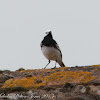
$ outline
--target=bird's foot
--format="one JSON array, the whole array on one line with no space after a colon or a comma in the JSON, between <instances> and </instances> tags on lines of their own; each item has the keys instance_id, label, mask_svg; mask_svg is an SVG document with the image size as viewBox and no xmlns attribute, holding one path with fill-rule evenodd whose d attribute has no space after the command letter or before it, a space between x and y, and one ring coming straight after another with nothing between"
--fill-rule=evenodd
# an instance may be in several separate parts
<instances>
[{"instance_id":1,"label":"bird's foot","mask_svg":"<svg viewBox=\"0 0 100 100\"><path fill-rule=\"evenodd\" d=\"M42 68L45 69L46 69L46 67Z\"/></svg>"},{"instance_id":2,"label":"bird's foot","mask_svg":"<svg viewBox=\"0 0 100 100\"><path fill-rule=\"evenodd\" d=\"M54 68L50 68L52 69L56 69L56 65Z\"/></svg>"}]
</instances>

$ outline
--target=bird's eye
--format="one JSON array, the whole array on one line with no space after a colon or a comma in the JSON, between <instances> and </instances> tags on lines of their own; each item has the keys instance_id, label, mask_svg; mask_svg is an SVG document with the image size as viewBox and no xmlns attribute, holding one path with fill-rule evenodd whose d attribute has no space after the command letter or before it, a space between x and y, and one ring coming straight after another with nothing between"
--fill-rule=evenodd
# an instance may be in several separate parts
<instances>
[{"instance_id":1,"label":"bird's eye","mask_svg":"<svg viewBox=\"0 0 100 100\"><path fill-rule=\"evenodd\" d=\"M48 34L48 32L45 33Z\"/></svg>"}]
</instances>

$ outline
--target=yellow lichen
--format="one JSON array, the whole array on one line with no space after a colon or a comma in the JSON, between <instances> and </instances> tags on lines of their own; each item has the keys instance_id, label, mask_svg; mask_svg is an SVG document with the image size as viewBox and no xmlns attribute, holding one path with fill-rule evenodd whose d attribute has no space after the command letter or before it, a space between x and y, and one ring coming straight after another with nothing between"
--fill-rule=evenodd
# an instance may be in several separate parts
<instances>
[{"instance_id":1,"label":"yellow lichen","mask_svg":"<svg viewBox=\"0 0 100 100\"><path fill-rule=\"evenodd\" d=\"M97 69L93 69L94 72L97 72L99 70Z\"/></svg>"},{"instance_id":2,"label":"yellow lichen","mask_svg":"<svg viewBox=\"0 0 100 100\"><path fill-rule=\"evenodd\" d=\"M16 79L11 79L7 80L3 86L1 87L4 88L11 88L18 87L31 88L35 88L35 89L45 84L41 82L42 83L35 83L35 80L38 78L34 77L30 77L30 78Z\"/></svg>"},{"instance_id":3,"label":"yellow lichen","mask_svg":"<svg viewBox=\"0 0 100 100\"><path fill-rule=\"evenodd\" d=\"M78 71L74 72L70 71L64 71L60 72L54 73L49 76L47 76L43 79L47 82L46 83L54 81L58 83L63 84L67 82L72 83L86 83L91 80L95 78L94 77L90 75L90 72L86 72Z\"/></svg>"},{"instance_id":4,"label":"yellow lichen","mask_svg":"<svg viewBox=\"0 0 100 100\"><path fill-rule=\"evenodd\" d=\"M36 70L21 70L22 73L26 73L33 72Z\"/></svg>"},{"instance_id":5,"label":"yellow lichen","mask_svg":"<svg viewBox=\"0 0 100 100\"><path fill-rule=\"evenodd\" d=\"M95 67L100 67L100 65L91 65Z\"/></svg>"},{"instance_id":6,"label":"yellow lichen","mask_svg":"<svg viewBox=\"0 0 100 100\"><path fill-rule=\"evenodd\" d=\"M67 83L65 82L74 83L86 83L92 80L93 78L94 80L94 76L91 75L91 72L75 71L76 72L69 71L65 71L53 72L53 74L51 70L48 70L51 72L50 75L46 76L42 76L44 71L42 70L43 72L40 73L42 73L42 74L36 75L38 76L29 77L21 79L10 79L6 81L2 87L3 88L8 88L21 87L28 88L32 88L36 89L41 86L45 86L49 84L50 85L61 85Z\"/></svg>"}]
</instances>

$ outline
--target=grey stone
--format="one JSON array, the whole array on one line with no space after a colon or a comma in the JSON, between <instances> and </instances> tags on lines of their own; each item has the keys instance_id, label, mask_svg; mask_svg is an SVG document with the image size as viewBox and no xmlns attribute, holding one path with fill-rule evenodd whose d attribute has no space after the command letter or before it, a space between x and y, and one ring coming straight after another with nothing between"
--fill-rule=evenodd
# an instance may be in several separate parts
<instances>
[{"instance_id":1,"label":"grey stone","mask_svg":"<svg viewBox=\"0 0 100 100\"><path fill-rule=\"evenodd\" d=\"M74 89L74 93L78 94L77 93L79 94L82 93L86 93L87 91L86 87L82 85L77 85Z\"/></svg>"}]
</instances>

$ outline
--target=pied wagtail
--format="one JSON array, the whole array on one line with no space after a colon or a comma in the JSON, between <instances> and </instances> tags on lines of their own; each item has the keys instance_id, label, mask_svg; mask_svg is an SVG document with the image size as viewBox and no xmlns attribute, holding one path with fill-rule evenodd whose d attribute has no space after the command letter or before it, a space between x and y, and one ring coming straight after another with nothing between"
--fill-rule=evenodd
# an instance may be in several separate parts
<instances>
[{"instance_id":1,"label":"pied wagtail","mask_svg":"<svg viewBox=\"0 0 100 100\"><path fill-rule=\"evenodd\" d=\"M60 49L57 43L53 38L51 31L45 33L48 35L45 36L40 45L41 47L42 52L45 57L49 60L48 64L46 65L44 69L47 67L50 62L50 60L53 60L57 62L61 67L65 67L64 63L62 61L62 54ZM55 67L53 68L56 68L56 64L55 62Z\"/></svg>"}]
</instances>

